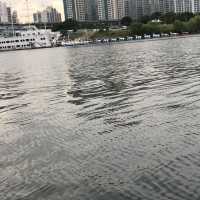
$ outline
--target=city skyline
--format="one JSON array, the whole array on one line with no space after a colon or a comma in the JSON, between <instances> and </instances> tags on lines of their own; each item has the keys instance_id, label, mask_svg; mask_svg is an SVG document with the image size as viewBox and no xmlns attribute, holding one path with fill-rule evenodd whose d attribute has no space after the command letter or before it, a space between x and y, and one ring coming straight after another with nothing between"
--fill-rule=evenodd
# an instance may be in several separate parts
<instances>
[{"instance_id":1,"label":"city skyline","mask_svg":"<svg viewBox=\"0 0 200 200\"><path fill-rule=\"evenodd\" d=\"M125 16L129 16L135 19L140 18L145 15L149 15L154 12L162 12L160 13L173 12L177 13L184 12L191 12L196 13L200 11L200 0L95 0L58 0L35 0L33 1L29 0L29 10L27 7L26 0L0 0L2 2L4 2L13 9L17 11L20 22L24 23L33 22L33 13L44 10L48 7L52 7L56 9L61 15L63 21L69 18L73 18L78 21L97 20L119 20ZM65 15L63 14L65 10Z\"/></svg>"},{"instance_id":2,"label":"city skyline","mask_svg":"<svg viewBox=\"0 0 200 200\"><path fill-rule=\"evenodd\" d=\"M63 1L61 0L37 0L31 1L29 0L29 20L33 21L33 16L32 18L33 13L44 9L48 7L49 6L51 6L55 8L60 12L62 16L62 20L64 20L63 3ZM9 5L13 7L12 8L18 11L19 19L22 22L26 22L28 21L27 12L27 7L25 2L27 1L23 0L2 0L0 1L5 2Z\"/></svg>"},{"instance_id":3,"label":"city skyline","mask_svg":"<svg viewBox=\"0 0 200 200\"><path fill-rule=\"evenodd\" d=\"M115 20L121 20L123 17L128 16L135 20L140 20L144 16L148 16L153 13L158 12L164 14L171 12L178 13L188 12L193 13L200 13L200 0L95 0L63 0L64 5L65 19L69 19L72 18L78 21L89 21L106 20L110 21Z\"/></svg>"}]
</instances>

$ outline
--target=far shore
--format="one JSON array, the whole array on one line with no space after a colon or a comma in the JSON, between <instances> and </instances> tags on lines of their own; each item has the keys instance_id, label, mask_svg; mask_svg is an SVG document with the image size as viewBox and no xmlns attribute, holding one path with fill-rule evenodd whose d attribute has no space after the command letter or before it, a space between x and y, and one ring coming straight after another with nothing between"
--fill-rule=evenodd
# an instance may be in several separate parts
<instances>
[{"instance_id":1,"label":"far shore","mask_svg":"<svg viewBox=\"0 0 200 200\"><path fill-rule=\"evenodd\" d=\"M179 39L193 37L200 37L200 34L186 34L184 35L168 36L164 37L154 38L147 38L128 40L120 40L113 42L114 41L104 42L103 43L103 39L102 42L99 42L93 41L89 43L80 45L76 44L69 46L66 47L76 47L87 46L106 45L112 45L116 44L133 43L145 42L156 41L164 40Z\"/></svg>"}]
</instances>

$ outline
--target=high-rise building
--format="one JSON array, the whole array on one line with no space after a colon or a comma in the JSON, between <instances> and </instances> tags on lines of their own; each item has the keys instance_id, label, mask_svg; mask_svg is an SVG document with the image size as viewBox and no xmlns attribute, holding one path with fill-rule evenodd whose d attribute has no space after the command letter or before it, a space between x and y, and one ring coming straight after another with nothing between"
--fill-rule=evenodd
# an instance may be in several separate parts
<instances>
[{"instance_id":1,"label":"high-rise building","mask_svg":"<svg viewBox=\"0 0 200 200\"><path fill-rule=\"evenodd\" d=\"M8 23L8 16L7 7L6 3L0 1L0 23Z\"/></svg>"},{"instance_id":2,"label":"high-rise building","mask_svg":"<svg viewBox=\"0 0 200 200\"><path fill-rule=\"evenodd\" d=\"M151 11L150 0L142 0L142 5L143 3L142 8L142 14L145 16L147 16L151 14Z\"/></svg>"},{"instance_id":3,"label":"high-rise building","mask_svg":"<svg viewBox=\"0 0 200 200\"><path fill-rule=\"evenodd\" d=\"M14 10L12 14L12 23L17 24L19 23L18 16L18 14L16 10Z\"/></svg>"},{"instance_id":4,"label":"high-rise building","mask_svg":"<svg viewBox=\"0 0 200 200\"><path fill-rule=\"evenodd\" d=\"M74 4L75 15L75 19L78 21L86 21L87 19L86 15L87 16L86 10L87 10L86 4L86 0L72 0L74 1L73 5Z\"/></svg>"},{"instance_id":5,"label":"high-rise building","mask_svg":"<svg viewBox=\"0 0 200 200\"><path fill-rule=\"evenodd\" d=\"M63 0L64 5L65 19L73 18L74 19L78 21L86 21L107 20L118 20L125 16L125 0Z\"/></svg>"},{"instance_id":6,"label":"high-rise building","mask_svg":"<svg viewBox=\"0 0 200 200\"><path fill-rule=\"evenodd\" d=\"M151 13L153 13L160 12L161 6L160 5L160 1L158 0L152 0L150 1L150 5Z\"/></svg>"},{"instance_id":7,"label":"high-rise building","mask_svg":"<svg viewBox=\"0 0 200 200\"><path fill-rule=\"evenodd\" d=\"M38 11L37 13L33 13L33 19L34 23L42 23L42 13Z\"/></svg>"},{"instance_id":8,"label":"high-rise building","mask_svg":"<svg viewBox=\"0 0 200 200\"><path fill-rule=\"evenodd\" d=\"M124 0L124 6L125 10L124 13L125 16L129 16L129 0Z\"/></svg>"},{"instance_id":9,"label":"high-rise building","mask_svg":"<svg viewBox=\"0 0 200 200\"><path fill-rule=\"evenodd\" d=\"M192 7L193 13L199 13L200 11L200 0L193 0L193 9Z\"/></svg>"},{"instance_id":10,"label":"high-rise building","mask_svg":"<svg viewBox=\"0 0 200 200\"><path fill-rule=\"evenodd\" d=\"M73 7L74 5L73 9L75 14L74 13L75 17L74 18L78 21L92 21L97 20L97 1L95 0L73 0Z\"/></svg>"},{"instance_id":11,"label":"high-rise building","mask_svg":"<svg viewBox=\"0 0 200 200\"><path fill-rule=\"evenodd\" d=\"M151 7L150 0L129 0L129 16L133 18L134 19L139 19L143 16L152 14L151 13L151 11L153 7Z\"/></svg>"},{"instance_id":12,"label":"high-rise building","mask_svg":"<svg viewBox=\"0 0 200 200\"><path fill-rule=\"evenodd\" d=\"M0 0L0 23L19 23L17 11L13 10L15 11L12 11L12 8L7 6L8 5L4 2L1 2Z\"/></svg>"},{"instance_id":13,"label":"high-rise building","mask_svg":"<svg viewBox=\"0 0 200 200\"><path fill-rule=\"evenodd\" d=\"M193 8L194 6L193 7L194 1L190 0L174 0L174 9L176 13L191 12L193 12L192 6Z\"/></svg>"},{"instance_id":14,"label":"high-rise building","mask_svg":"<svg viewBox=\"0 0 200 200\"><path fill-rule=\"evenodd\" d=\"M46 9L40 12L40 11L37 12L33 14L33 17L34 23L57 23L61 22L61 15L55 8L51 7L47 7Z\"/></svg>"},{"instance_id":15,"label":"high-rise building","mask_svg":"<svg viewBox=\"0 0 200 200\"><path fill-rule=\"evenodd\" d=\"M86 13L86 19L89 21L96 21L98 19L97 10L97 1L95 0L86 0L86 10L87 8Z\"/></svg>"},{"instance_id":16,"label":"high-rise building","mask_svg":"<svg viewBox=\"0 0 200 200\"><path fill-rule=\"evenodd\" d=\"M138 18L138 12L141 12L141 6L139 9L138 5L137 0L129 0L129 9L128 14L129 12L128 16L130 16L133 20L134 18L134 20Z\"/></svg>"},{"instance_id":17,"label":"high-rise building","mask_svg":"<svg viewBox=\"0 0 200 200\"><path fill-rule=\"evenodd\" d=\"M175 8L175 12L178 13L184 12L183 0L174 0Z\"/></svg>"},{"instance_id":18,"label":"high-rise building","mask_svg":"<svg viewBox=\"0 0 200 200\"><path fill-rule=\"evenodd\" d=\"M47 7L46 11L47 15L47 19L48 23L58 23L62 21L61 19L61 15L55 8L51 7Z\"/></svg>"},{"instance_id":19,"label":"high-rise building","mask_svg":"<svg viewBox=\"0 0 200 200\"><path fill-rule=\"evenodd\" d=\"M11 7L7 7L7 13L8 19L8 23L12 23L12 14Z\"/></svg>"},{"instance_id":20,"label":"high-rise building","mask_svg":"<svg viewBox=\"0 0 200 200\"><path fill-rule=\"evenodd\" d=\"M72 18L78 21L107 20L111 21L114 20L119 20L125 16L129 16L135 19L139 19L146 15L151 15L152 13L159 12L164 14L171 12L179 13L186 12L191 12L195 13L200 12L200 0L63 0L64 4L65 18L66 19Z\"/></svg>"},{"instance_id":21,"label":"high-rise building","mask_svg":"<svg viewBox=\"0 0 200 200\"><path fill-rule=\"evenodd\" d=\"M114 7L114 0L107 0L106 3L107 8L106 13L107 11L107 16L106 20L113 20L115 18Z\"/></svg>"},{"instance_id":22,"label":"high-rise building","mask_svg":"<svg viewBox=\"0 0 200 200\"><path fill-rule=\"evenodd\" d=\"M175 9L174 0L166 0L164 6L164 13L174 12Z\"/></svg>"},{"instance_id":23,"label":"high-rise building","mask_svg":"<svg viewBox=\"0 0 200 200\"><path fill-rule=\"evenodd\" d=\"M116 19L118 20L122 19L125 15L125 0L115 0L116 2L115 10L116 12Z\"/></svg>"},{"instance_id":24,"label":"high-rise building","mask_svg":"<svg viewBox=\"0 0 200 200\"><path fill-rule=\"evenodd\" d=\"M107 0L97 0L97 12L98 20L104 20L108 19L107 4Z\"/></svg>"},{"instance_id":25,"label":"high-rise building","mask_svg":"<svg viewBox=\"0 0 200 200\"><path fill-rule=\"evenodd\" d=\"M150 0L151 13L159 12L162 13L166 13L173 12L175 11L174 4L174 0Z\"/></svg>"},{"instance_id":26,"label":"high-rise building","mask_svg":"<svg viewBox=\"0 0 200 200\"><path fill-rule=\"evenodd\" d=\"M119 20L128 14L128 10L127 12L128 7L125 8L125 0L97 0L97 4L98 18L100 20Z\"/></svg>"},{"instance_id":27,"label":"high-rise building","mask_svg":"<svg viewBox=\"0 0 200 200\"><path fill-rule=\"evenodd\" d=\"M184 12L192 12L192 7L193 1L191 0L184 0Z\"/></svg>"},{"instance_id":28,"label":"high-rise building","mask_svg":"<svg viewBox=\"0 0 200 200\"><path fill-rule=\"evenodd\" d=\"M75 17L74 2L74 0L63 0L64 8L65 20L70 19L74 19Z\"/></svg>"}]
</instances>

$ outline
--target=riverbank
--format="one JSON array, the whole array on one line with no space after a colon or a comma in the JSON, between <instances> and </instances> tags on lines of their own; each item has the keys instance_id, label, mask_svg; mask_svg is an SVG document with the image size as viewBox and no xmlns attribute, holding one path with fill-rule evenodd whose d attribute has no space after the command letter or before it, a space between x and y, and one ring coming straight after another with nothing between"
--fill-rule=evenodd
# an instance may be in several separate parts
<instances>
[{"instance_id":1,"label":"riverbank","mask_svg":"<svg viewBox=\"0 0 200 200\"><path fill-rule=\"evenodd\" d=\"M74 41L81 40L81 41L88 40L93 40L91 41L99 40L103 41L106 40L120 38L125 38L124 40L129 37L141 36L144 39L154 38L153 34L163 36L161 35L174 36L175 32L175 34L185 35L185 33L190 34L200 34L200 15L190 15L187 13L180 15L175 15L174 13L170 13L159 17L161 18L151 16L155 20L139 21L131 21L125 25L121 22L121 24L114 26L104 24L104 25L91 28L86 26L79 26L69 29L70 23L66 21L62 26L58 26L55 30L60 31L63 35L63 39Z\"/></svg>"},{"instance_id":2,"label":"riverbank","mask_svg":"<svg viewBox=\"0 0 200 200\"><path fill-rule=\"evenodd\" d=\"M143 37L139 39L134 39L136 38L131 39L119 38L118 40L106 39L91 41L76 43L69 43L69 46L66 42L64 45L61 46L68 47L87 47L101 45L108 45L128 43L136 43L140 42L157 41L164 40L179 39L191 37L200 37L200 34L187 34L185 35L181 35L169 36L153 38L145 38Z\"/></svg>"}]
</instances>

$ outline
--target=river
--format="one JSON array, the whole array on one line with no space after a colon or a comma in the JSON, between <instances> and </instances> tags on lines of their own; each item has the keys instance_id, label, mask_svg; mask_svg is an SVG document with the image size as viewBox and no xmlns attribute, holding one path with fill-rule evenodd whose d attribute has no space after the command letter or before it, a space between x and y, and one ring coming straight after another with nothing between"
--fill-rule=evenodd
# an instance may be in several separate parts
<instances>
[{"instance_id":1,"label":"river","mask_svg":"<svg viewBox=\"0 0 200 200\"><path fill-rule=\"evenodd\" d=\"M0 54L0 200L129 200L199 200L200 196L199 186L200 182L200 37L189 37L180 39L155 41L75 48L58 48L26 51L6 52Z\"/></svg>"}]
</instances>

